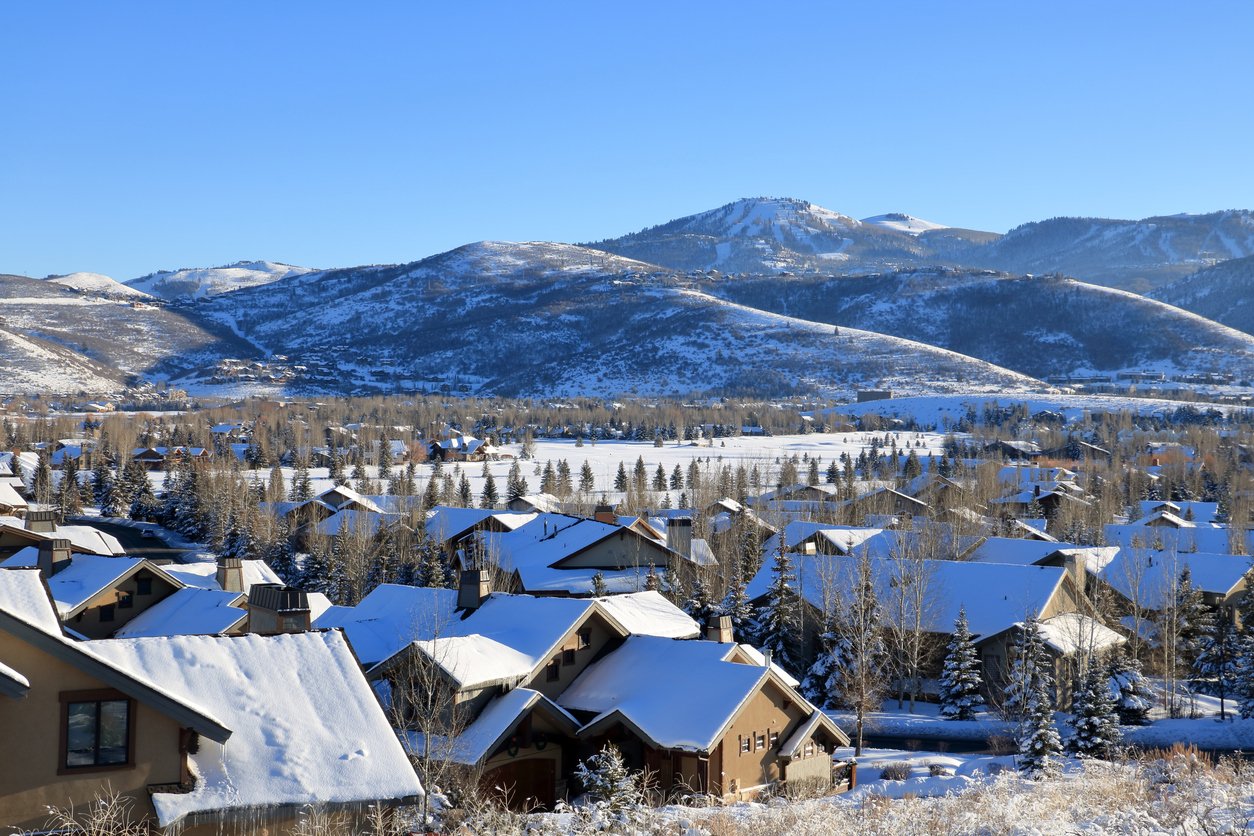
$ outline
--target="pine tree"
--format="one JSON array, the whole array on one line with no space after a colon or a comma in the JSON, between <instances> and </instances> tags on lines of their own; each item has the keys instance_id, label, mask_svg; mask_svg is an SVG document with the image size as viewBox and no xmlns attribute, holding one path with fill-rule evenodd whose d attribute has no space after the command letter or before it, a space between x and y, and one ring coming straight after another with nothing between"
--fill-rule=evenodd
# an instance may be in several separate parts
<instances>
[{"instance_id":1,"label":"pine tree","mask_svg":"<svg viewBox=\"0 0 1254 836\"><path fill-rule=\"evenodd\" d=\"M953 636L949 643L940 682L940 716L953 720L973 720L977 711L985 705L981 694L982 682L979 661L963 606L956 621Z\"/></svg>"},{"instance_id":2,"label":"pine tree","mask_svg":"<svg viewBox=\"0 0 1254 836\"><path fill-rule=\"evenodd\" d=\"M1082 758L1111 759L1122 738L1119 726L1119 717L1115 703L1112 698L1105 673L1097 659L1090 658L1083 675L1075 690L1069 722L1072 731L1068 738L1066 746L1068 752Z\"/></svg>"},{"instance_id":3,"label":"pine tree","mask_svg":"<svg viewBox=\"0 0 1254 836\"><path fill-rule=\"evenodd\" d=\"M297 460L291 487L290 500L296 502L303 502L311 499L313 495L311 478L309 473L307 460L303 456Z\"/></svg>"},{"instance_id":4,"label":"pine tree","mask_svg":"<svg viewBox=\"0 0 1254 836\"><path fill-rule=\"evenodd\" d=\"M32 476L32 480L30 488L35 501L41 504L47 504L51 502L53 497L53 474L51 466L49 449L46 445L38 451L37 463Z\"/></svg>"},{"instance_id":5,"label":"pine tree","mask_svg":"<svg viewBox=\"0 0 1254 836\"><path fill-rule=\"evenodd\" d=\"M560 459L557 465L557 477L556 494L559 498L564 500L570 497L573 492L573 483L571 469L569 464L566 459Z\"/></svg>"},{"instance_id":6,"label":"pine tree","mask_svg":"<svg viewBox=\"0 0 1254 836\"><path fill-rule=\"evenodd\" d=\"M1045 680L1038 678L1033 691L1028 694L1025 719L1021 725L1018 739L1019 769L1031 778L1040 779L1056 775L1059 770L1057 759L1062 751L1061 739L1055 726L1052 702Z\"/></svg>"},{"instance_id":7,"label":"pine tree","mask_svg":"<svg viewBox=\"0 0 1254 836\"><path fill-rule=\"evenodd\" d=\"M298 586L301 579L293 550L285 527L280 529L274 541L267 550L264 559L270 567L285 585L292 586Z\"/></svg>"},{"instance_id":8,"label":"pine tree","mask_svg":"<svg viewBox=\"0 0 1254 836\"><path fill-rule=\"evenodd\" d=\"M494 477L489 471L484 480L484 484L480 499L480 507L484 509L491 509L495 508L499 500L499 496Z\"/></svg>"},{"instance_id":9,"label":"pine tree","mask_svg":"<svg viewBox=\"0 0 1254 836\"><path fill-rule=\"evenodd\" d=\"M763 649L771 651L773 660L782 667L790 671L796 668L798 660L796 651L800 626L800 604L793 586L796 580L792 557L784 546L784 541L782 537L771 570L771 582L764 597L764 602L756 611L751 630L753 636Z\"/></svg>"},{"instance_id":10,"label":"pine tree","mask_svg":"<svg viewBox=\"0 0 1254 836\"><path fill-rule=\"evenodd\" d=\"M546 460L541 476L540 491L551 495L556 495L557 491L557 479L555 469L551 460Z\"/></svg>"},{"instance_id":11,"label":"pine tree","mask_svg":"<svg viewBox=\"0 0 1254 836\"><path fill-rule=\"evenodd\" d=\"M344 459L340 452L338 446L332 445L330 453L330 461L328 471L329 478L335 486L346 484Z\"/></svg>"},{"instance_id":12,"label":"pine tree","mask_svg":"<svg viewBox=\"0 0 1254 836\"><path fill-rule=\"evenodd\" d=\"M1148 725L1148 713L1153 704L1154 696L1149 684L1141 671L1140 663L1134 658L1121 654L1111 656L1106 668L1107 687L1122 725Z\"/></svg>"},{"instance_id":13,"label":"pine tree","mask_svg":"<svg viewBox=\"0 0 1254 836\"><path fill-rule=\"evenodd\" d=\"M664 468L660 463L654 473L652 484L652 489L656 492L664 492L667 488L667 477Z\"/></svg>"},{"instance_id":14,"label":"pine tree","mask_svg":"<svg viewBox=\"0 0 1254 836\"><path fill-rule=\"evenodd\" d=\"M1229 617L1222 613L1217 618L1211 617L1205 625L1193 667L1194 674L1203 681L1203 689L1220 700L1220 719L1227 717L1226 702L1232 694L1239 672L1240 639Z\"/></svg>"},{"instance_id":15,"label":"pine tree","mask_svg":"<svg viewBox=\"0 0 1254 836\"><path fill-rule=\"evenodd\" d=\"M1202 591L1193 584L1190 566L1186 565L1180 574L1174 603L1175 607L1178 641L1178 652L1181 663L1187 667L1192 668L1202 650L1205 635L1213 629L1214 617L1205 603Z\"/></svg>"},{"instance_id":16,"label":"pine tree","mask_svg":"<svg viewBox=\"0 0 1254 836\"><path fill-rule=\"evenodd\" d=\"M472 489L467 475L462 472L458 486L458 500L460 507L467 508L473 508L474 500Z\"/></svg>"},{"instance_id":17,"label":"pine tree","mask_svg":"<svg viewBox=\"0 0 1254 836\"><path fill-rule=\"evenodd\" d=\"M710 624L713 617L719 614L718 607L711 599L708 587L699 572L694 577L689 596L681 607L687 614L701 625L706 626Z\"/></svg>"},{"instance_id":18,"label":"pine tree","mask_svg":"<svg viewBox=\"0 0 1254 836\"><path fill-rule=\"evenodd\" d=\"M669 489L673 492L677 492L682 491L684 484L684 475L681 465L677 463L674 468L670 476L669 483Z\"/></svg>"},{"instance_id":19,"label":"pine tree","mask_svg":"<svg viewBox=\"0 0 1254 836\"><path fill-rule=\"evenodd\" d=\"M621 460L614 481L614 491L625 492L628 486L628 477L624 463Z\"/></svg>"},{"instance_id":20,"label":"pine tree","mask_svg":"<svg viewBox=\"0 0 1254 836\"><path fill-rule=\"evenodd\" d=\"M298 586L307 592L313 592L326 593L329 587L330 569L325 545L317 542L305 556L302 562Z\"/></svg>"},{"instance_id":21,"label":"pine tree","mask_svg":"<svg viewBox=\"0 0 1254 836\"><path fill-rule=\"evenodd\" d=\"M603 573L599 570L593 574L591 581L592 593L594 597L603 597L608 594L608 590Z\"/></svg>"},{"instance_id":22,"label":"pine tree","mask_svg":"<svg viewBox=\"0 0 1254 836\"><path fill-rule=\"evenodd\" d=\"M612 743L607 743L600 751L577 765L575 775L596 805L612 815L622 816L639 807L642 801L640 775L632 772L626 768L621 753Z\"/></svg>"},{"instance_id":23,"label":"pine tree","mask_svg":"<svg viewBox=\"0 0 1254 836\"><path fill-rule=\"evenodd\" d=\"M754 615L754 611L746 591L746 584L744 575L738 567L734 567L728 580L728 586L726 594L717 609L718 614L728 616L731 620L734 636L740 636L744 634Z\"/></svg>"},{"instance_id":24,"label":"pine tree","mask_svg":"<svg viewBox=\"0 0 1254 836\"><path fill-rule=\"evenodd\" d=\"M379 450L377 458L377 465L380 479L385 481L391 477L394 461L390 441L385 437L379 439Z\"/></svg>"},{"instance_id":25,"label":"pine tree","mask_svg":"<svg viewBox=\"0 0 1254 836\"><path fill-rule=\"evenodd\" d=\"M829 616L826 622L825 629L819 638L819 651L802 681L801 686L802 695L821 708L836 708L839 700L841 673L849 664L842 654L845 646L837 633L833 617Z\"/></svg>"},{"instance_id":26,"label":"pine tree","mask_svg":"<svg viewBox=\"0 0 1254 836\"><path fill-rule=\"evenodd\" d=\"M57 503L63 518L77 516L82 513L82 497L80 491L78 462L76 458L66 456L63 465L62 477L57 492Z\"/></svg>"},{"instance_id":27,"label":"pine tree","mask_svg":"<svg viewBox=\"0 0 1254 836\"><path fill-rule=\"evenodd\" d=\"M593 471L588 461L585 460L580 470L579 489L580 493L591 493L595 488L595 479Z\"/></svg>"},{"instance_id":28,"label":"pine tree","mask_svg":"<svg viewBox=\"0 0 1254 836\"><path fill-rule=\"evenodd\" d=\"M507 487L507 501L511 502L528 494L528 485L526 479L521 475L521 471L517 460L511 466L508 476Z\"/></svg>"},{"instance_id":29,"label":"pine tree","mask_svg":"<svg viewBox=\"0 0 1254 836\"><path fill-rule=\"evenodd\" d=\"M1051 657L1045 647L1035 616L1026 620L1016 639L1015 656L1005 691L1003 710L1008 719L1017 722L1024 722L1028 716L1036 693L1052 694L1054 689L1053 666Z\"/></svg>"}]
</instances>

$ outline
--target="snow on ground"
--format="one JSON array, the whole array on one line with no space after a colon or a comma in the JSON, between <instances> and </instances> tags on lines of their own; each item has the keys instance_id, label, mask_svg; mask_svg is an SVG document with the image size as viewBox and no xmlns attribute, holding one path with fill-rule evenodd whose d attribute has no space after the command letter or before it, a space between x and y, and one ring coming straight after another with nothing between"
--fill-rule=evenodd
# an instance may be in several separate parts
<instances>
[{"instance_id":1,"label":"snow on ground","mask_svg":"<svg viewBox=\"0 0 1254 836\"><path fill-rule=\"evenodd\" d=\"M901 213L889 213L862 219L862 223L886 228L916 236L926 231L950 228L946 225L925 220Z\"/></svg>"},{"instance_id":2,"label":"snow on ground","mask_svg":"<svg viewBox=\"0 0 1254 836\"><path fill-rule=\"evenodd\" d=\"M1024 403L1031 414L1046 411L1062 413L1068 421L1078 421L1087 413L1110 412L1127 412L1144 416L1168 414L1182 407L1203 410L1214 409L1225 414L1241 411L1241 407L1229 405L1142 398L1094 395L1060 395L990 396L976 395L930 395L888 399L832 408L827 413L860 417L870 414L914 420L918 425L943 430L946 425L957 423L971 407L979 415L987 405L995 404L1002 407L1012 407Z\"/></svg>"},{"instance_id":3,"label":"snow on ground","mask_svg":"<svg viewBox=\"0 0 1254 836\"><path fill-rule=\"evenodd\" d=\"M137 289L129 287L106 275L89 272L77 272L66 275L53 277L49 281L86 293L114 298L139 300L151 298L149 294Z\"/></svg>"}]
</instances>

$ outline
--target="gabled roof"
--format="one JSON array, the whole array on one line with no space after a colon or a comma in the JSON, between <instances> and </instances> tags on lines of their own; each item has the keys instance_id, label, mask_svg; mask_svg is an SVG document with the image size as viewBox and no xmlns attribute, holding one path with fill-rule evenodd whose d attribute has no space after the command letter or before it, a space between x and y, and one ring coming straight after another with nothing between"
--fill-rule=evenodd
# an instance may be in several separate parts
<instances>
[{"instance_id":1,"label":"gabled roof","mask_svg":"<svg viewBox=\"0 0 1254 836\"><path fill-rule=\"evenodd\" d=\"M38 570L26 568L0 569L0 631L5 631L116 689L154 708L213 741L225 742L233 732L196 700L185 698L160 681L99 654L97 642L74 642L65 636ZM13 673L25 680L25 676L10 668Z\"/></svg>"},{"instance_id":2,"label":"gabled roof","mask_svg":"<svg viewBox=\"0 0 1254 836\"><path fill-rule=\"evenodd\" d=\"M1126 525L1111 524L1104 527L1105 542L1133 548L1184 552L1227 553L1230 549L1230 536L1241 536L1226 527L1209 527L1202 525L1193 527L1179 528L1160 526ZM1254 530L1244 532L1245 551L1254 550Z\"/></svg>"},{"instance_id":3,"label":"gabled roof","mask_svg":"<svg viewBox=\"0 0 1254 836\"><path fill-rule=\"evenodd\" d=\"M88 525L57 525L54 532L46 533L31 531L25 528L25 520L8 517L0 517L0 527L16 533L35 543L46 540L57 539L68 539L76 552L106 556L124 555L126 551L114 536Z\"/></svg>"},{"instance_id":4,"label":"gabled roof","mask_svg":"<svg viewBox=\"0 0 1254 836\"><path fill-rule=\"evenodd\" d=\"M447 626L442 636L465 636L476 634L490 638L510 647L531 659L533 668L548 661L565 637L588 617L595 607L593 600L492 593L484 600L479 607Z\"/></svg>"},{"instance_id":5,"label":"gabled roof","mask_svg":"<svg viewBox=\"0 0 1254 836\"><path fill-rule=\"evenodd\" d=\"M597 604L630 633L675 638L695 638L701 636L701 626L686 613L674 605L657 591L644 591L626 594L608 596L596 599Z\"/></svg>"},{"instance_id":6,"label":"gabled roof","mask_svg":"<svg viewBox=\"0 0 1254 836\"><path fill-rule=\"evenodd\" d=\"M209 635L226 633L241 626L249 614L244 608L245 594L193 588L183 588L143 611L114 634L114 638L130 638L184 635Z\"/></svg>"},{"instance_id":7,"label":"gabled roof","mask_svg":"<svg viewBox=\"0 0 1254 836\"><path fill-rule=\"evenodd\" d=\"M1099 576L1105 583L1129 600L1139 600L1142 607L1158 611L1177 586L1179 576L1185 567L1189 568L1193 587L1207 593L1224 596L1233 592L1251 566L1250 557L1198 552L1158 552L1125 547L1100 571Z\"/></svg>"},{"instance_id":8,"label":"gabled roof","mask_svg":"<svg viewBox=\"0 0 1254 836\"><path fill-rule=\"evenodd\" d=\"M160 567L142 558L105 557L96 555L71 554L70 565L45 580L61 620L73 619L97 595L122 583L143 569L177 588L182 586L181 582L168 574ZM17 552L0 564L4 568L28 568L37 566L38 552L31 546Z\"/></svg>"},{"instance_id":9,"label":"gabled roof","mask_svg":"<svg viewBox=\"0 0 1254 836\"><path fill-rule=\"evenodd\" d=\"M513 685L525 678L536 666L533 658L493 639L476 634L465 636L452 636L414 641L411 645L444 672L458 689L472 689L501 684Z\"/></svg>"},{"instance_id":10,"label":"gabled roof","mask_svg":"<svg viewBox=\"0 0 1254 836\"><path fill-rule=\"evenodd\" d=\"M199 561L185 564L168 564L160 568L168 575L187 587L221 591L216 575L218 564L214 561ZM281 580L269 565L262 560L241 560L242 587L246 592L254 584L282 584Z\"/></svg>"},{"instance_id":11,"label":"gabled roof","mask_svg":"<svg viewBox=\"0 0 1254 836\"><path fill-rule=\"evenodd\" d=\"M367 668L391 656L416 639L427 639L447 634L450 626L459 623L455 615L457 590L415 587L393 584L382 584L370 592L355 607L331 607L313 622L314 628L342 628L362 664Z\"/></svg>"},{"instance_id":12,"label":"gabled roof","mask_svg":"<svg viewBox=\"0 0 1254 836\"><path fill-rule=\"evenodd\" d=\"M373 512L375 511L353 510L340 510L316 524L317 531L324 536L351 535L376 536L381 528L399 523L404 517L400 514Z\"/></svg>"},{"instance_id":13,"label":"gabled roof","mask_svg":"<svg viewBox=\"0 0 1254 836\"><path fill-rule=\"evenodd\" d=\"M999 632L1030 615L1039 614L1064 584L1066 571L1064 567L1011 565L950 560L925 560L928 606L925 616L925 628L928 632L950 634L960 609L965 608L972 634L986 636ZM800 594L809 604L824 612L837 595L849 595L859 558L851 556L795 555L793 559L800 582ZM903 568L900 562L876 557L869 557L880 603L889 601ZM767 592L775 562L775 555L767 555L760 570L747 587L748 596L754 600Z\"/></svg>"},{"instance_id":14,"label":"gabled roof","mask_svg":"<svg viewBox=\"0 0 1254 836\"><path fill-rule=\"evenodd\" d=\"M473 766L480 764L496 750L528 714L538 710L573 737L580 725L570 714L539 692L524 688L516 688L492 700L475 720L452 741L432 739L433 753L437 759ZM420 735L412 733L411 751L423 752Z\"/></svg>"},{"instance_id":15,"label":"gabled roof","mask_svg":"<svg viewBox=\"0 0 1254 836\"><path fill-rule=\"evenodd\" d=\"M310 803L337 804L415 798L423 789L343 635L329 631L269 636L212 637L208 636L105 640L92 643L103 658L161 683L171 692L232 718L235 732L230 746L203 740L191 759L198 780L191 792L153 793L152 800L160 826L226 813Z\"/></svg>"},{"instance_id":16,"label":"gabled roof","mask_svg":"<svg viewBox=\"0 0 1254 836\"><path fill-rule=\"evenodd\" d=\"M779 749L779 757L789 759L796 757L804 742L809 739L820 729L827 731L830 735L843 745L848 745L849 739L826 713L816 710L782 744Z\"/></svg>"}]
</instances>

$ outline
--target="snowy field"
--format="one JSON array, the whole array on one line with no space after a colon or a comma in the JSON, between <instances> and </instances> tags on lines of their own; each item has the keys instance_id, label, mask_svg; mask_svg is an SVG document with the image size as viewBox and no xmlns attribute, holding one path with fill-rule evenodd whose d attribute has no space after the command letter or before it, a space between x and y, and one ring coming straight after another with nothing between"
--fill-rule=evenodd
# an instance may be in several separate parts
<instances>
[{"instance_id":1,"label":"snowy field","mask_svg":"<svg viewBox=\"0 0 1254 836\"><path fill-rule=\"evenodd\" d=\"M985 406L994 403L1006 408L1025 403L1030 414L1045 411L1062 413L1068 421L1079 421L1086 413L1103 412L1126 412L1141 416L1164 415L1183 407L1202 410L1215 409L1227 415L1237 411L1250 411L1238 406L1169 400L1094 395L985 396L978 395L936 395L896 398L837 407L827 411L832 414L860 416L869 414L913 420L920 426L934 428L940 431L957 422L972 408L979 414Z\"/></svg>"}]
</instances>

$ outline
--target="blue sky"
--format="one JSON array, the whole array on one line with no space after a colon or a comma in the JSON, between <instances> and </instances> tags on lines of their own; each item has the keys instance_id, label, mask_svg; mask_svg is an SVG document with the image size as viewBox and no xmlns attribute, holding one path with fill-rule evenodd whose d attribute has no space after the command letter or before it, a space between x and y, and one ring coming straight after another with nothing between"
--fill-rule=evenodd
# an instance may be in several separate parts
<instances>
[{"instance_id":1,"label":"blue sky","mask_svg":"<svg viewBox=\"0 0 1254 836\"><path fill-rule=\"evenodd\" d=\"M0 4L0 271L36 276L88 269L126 280L154 270L263 258L319 267L410 261L478 239L582 241L610 237L753 195L796 196L857 217L898 210L949 224L996 230L1060 214L1129 217L1254 207L1250 75L1254 4L1243 2L500 3L36 2Z\"/></svg>"}]
</instances>

